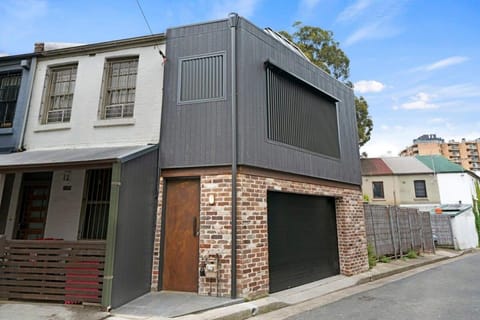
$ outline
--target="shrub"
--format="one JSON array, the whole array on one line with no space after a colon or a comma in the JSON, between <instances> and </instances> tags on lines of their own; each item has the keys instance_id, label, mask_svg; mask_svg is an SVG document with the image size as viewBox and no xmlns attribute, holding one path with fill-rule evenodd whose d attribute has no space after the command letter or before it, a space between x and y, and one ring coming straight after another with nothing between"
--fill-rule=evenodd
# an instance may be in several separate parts
<instances>
[{"instance_id":1,"label":"shrub","mask_svg":"<svg viewBox=\"0 0 480 320\"><path fill-rule=\"evenodd\" d=\"M370 244L368 244L367 247L368 258L369 268L371 268L376 265L376 258L373 246Z\"/></svg>"},{"instance_id":2,"label":"shrub","mask_svg":"<svg viewBox=\"0 0 480 320\"><path fill-rule=\"evenodd\" d=\"M387 263L391 262L391 258L385 256L381 256L379 259L379 262L383 263Z\"/></svg>"},{"instance_id":3,"label":"shrub","mask_svg":"<svg viewBox=\"0 0 480 320\"><path fill-rule=\"evenodd\" d=\"M418 256L415 250L411 249L410 249L406 255L406 257L410 259L414 259L418 257Z\"/></svg>"}]
</instances>

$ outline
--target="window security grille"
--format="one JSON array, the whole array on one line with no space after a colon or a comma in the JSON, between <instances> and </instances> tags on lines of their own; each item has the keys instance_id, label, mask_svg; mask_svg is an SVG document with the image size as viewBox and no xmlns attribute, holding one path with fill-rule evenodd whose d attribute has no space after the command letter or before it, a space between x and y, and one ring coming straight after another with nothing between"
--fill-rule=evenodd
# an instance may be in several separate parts
<instances>
[{"instance_id":1,"label":"window security grille","mask_svg":"<svg viewBox=\"0 0 480 320\"><path fill-rule=\"evenodd\" d=\"M225 58L224 53L180 59L179 74L178 103L188 103L220 100L225 98L225 66L224 68Z\"/></svg>"},{"instance_id":2,"label":"window security grille","mask_svg":"<svg viewBox=\"0 0 480 320\"><path fill-rule=\"evenodd\" d=\"M84 207L83 225L81 231L80 239L98 239L96 240L106 239L108 223L108 217L110 200L111 180L111 169L94 169L86 171L86 191Z\"/></svg>"},{"instance_id":3,"label":"window security grille","mask_svg":"<svg viewBox=\"0 0 480 320\"><path fill-rule=\"evenodd\" d=\"M131 58L110 60L106 61L104 76L104 85L103 100L101 103L101 119L124 118L129 118L133 117L137 75L138 69L138 57Z\"/></svg>"},{"instance_id":4,"label":"window security grille","mask_svg":"<svg viewBox=\"0 0 480 320\"><path fill-rule=\"evenodd\" d=\"M326 95L310 85L274 66L268 64L266 70L267 95L268 139L316 153L340 159L340 152L336 103L335 99Z\"/></svg>"},{"instance_id":5,"label":"window security grille","mask_svg":"<svg viewBox=\"0 0 480 320\"><path fill-rule=\"evenodd\" d=\"M13 122L20 85L21 79L21 73L19 72L12 73L0 74L0 128L11 128Z\"/></svg>"},{"instance_id":6,"label":"window security grille","mask_svg":"<svg viewBox=\"0 0 480 320\"><path fill-rule=\"evenodd\" d=\"M414 183L415 197L418 198L426 198L427 196L427 194L425 180L415 180Z\"/></svg>"}]
</instances>

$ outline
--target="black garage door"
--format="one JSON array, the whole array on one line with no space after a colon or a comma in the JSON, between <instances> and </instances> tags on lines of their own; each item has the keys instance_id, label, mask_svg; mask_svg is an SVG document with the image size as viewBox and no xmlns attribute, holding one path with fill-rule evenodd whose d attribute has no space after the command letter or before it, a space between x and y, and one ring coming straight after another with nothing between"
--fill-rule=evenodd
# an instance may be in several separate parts
<instances>
[{"instance_id":1,"label":"black garage door","mask_svg":"<svg viewBox=\"0 0 480 320\"><path fill-rule=\"evenodd\" d=\"M268 192L268 216L269 256L270 292L275 292L314 281L331 276L339 274L339 265L335 207L335 199L331 197L310 196L277 192Z\"/></svg>"}]
</instances>

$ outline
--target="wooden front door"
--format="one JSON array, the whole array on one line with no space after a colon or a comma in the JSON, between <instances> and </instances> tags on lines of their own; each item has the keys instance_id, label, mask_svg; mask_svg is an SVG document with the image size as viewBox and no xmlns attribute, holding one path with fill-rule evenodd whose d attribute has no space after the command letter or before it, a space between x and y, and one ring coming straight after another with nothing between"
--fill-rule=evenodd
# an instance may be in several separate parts
<instances>
[{"instance_id":1,"label":"wooden front door","mask_svg":"<svg viewBox=\"0 0 480 320\"><path fill-rule=\"evenodd\" d=\"M50 172L43 172L41 173L25 173L23 176L23 180L22 193L21 197L19 222L17 232L17 239L33 240L43 238L48 208L48 204L50 192L51 180L52 176Z\"/></svg>"},{"instance_id":2,"label":"wooden front door","mask_svg":"<svg viewBox=\"0 0 480 320\"><path fill-rule=\"evenodd\" d=\"M199 241L200 189L200 183L198 179L192 180L177 180L167 181L166 190L165 227L164 255L163 274L163 289L175 291L198 292Z\"/></svg>"}]
</instances>

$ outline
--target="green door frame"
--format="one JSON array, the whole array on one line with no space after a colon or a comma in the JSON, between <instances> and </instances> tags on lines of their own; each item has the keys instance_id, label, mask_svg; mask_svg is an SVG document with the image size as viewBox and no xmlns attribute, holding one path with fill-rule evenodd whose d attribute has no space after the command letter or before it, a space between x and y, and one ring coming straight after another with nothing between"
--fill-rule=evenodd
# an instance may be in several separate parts
<instances>
[{"instance_id":1,"label":"green door frame","mask_svg":"<svg viewBox=\"0 0 480 320\"><path fill-rule=\"evenodd\" d=\"M104 271L102 297L102 306L108 310L112 309L111 308L113 279L114 275L115 248L118 219L119 201L121 182L121 162L119 161L112 164L112 175L111 186L110 201L107 232L106 243L105 264Z\"/></svg>"}]
</instances>

